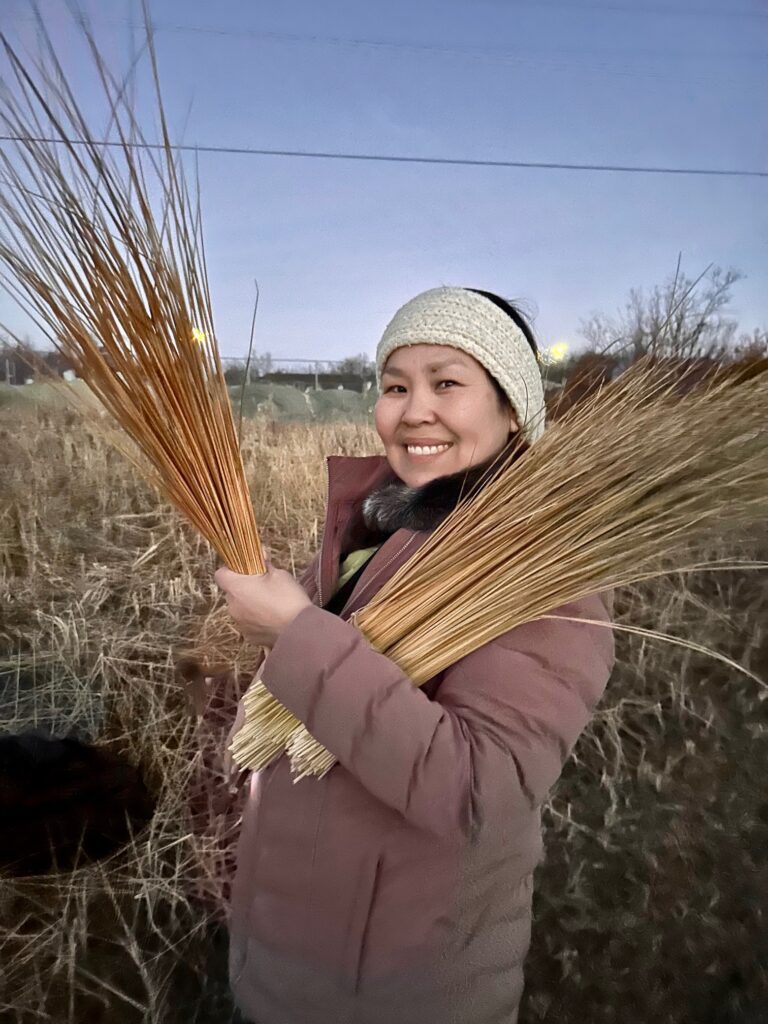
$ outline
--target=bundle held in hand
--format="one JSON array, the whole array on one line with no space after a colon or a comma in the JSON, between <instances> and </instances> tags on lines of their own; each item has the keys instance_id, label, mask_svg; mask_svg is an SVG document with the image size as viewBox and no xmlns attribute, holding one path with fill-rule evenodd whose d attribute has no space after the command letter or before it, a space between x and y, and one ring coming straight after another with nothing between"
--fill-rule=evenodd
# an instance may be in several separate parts
<instances>
[{"instance_id":1,"label":"bundle held in hand","mask_svg":"<svg viewBox=\"0 0 768 1024\"><path fill-rule=\"evenodd\" d=\"M497 469L494 478L455 510L365 608L354 614L355 623L376 650L392 658L417 685L504 632L585 596L690 564L691 552L727 529L763 519L768 493L768 370L764 363L748 373L734 370L720 374L705 388L679 395L679 370L639 366L557 421L524 456ZM335 761L257 680L245 697L245 723L232 744L233 757L244 767L262 768L287 747L297 777L325 774Z\"/></svg>"}]
</instances>

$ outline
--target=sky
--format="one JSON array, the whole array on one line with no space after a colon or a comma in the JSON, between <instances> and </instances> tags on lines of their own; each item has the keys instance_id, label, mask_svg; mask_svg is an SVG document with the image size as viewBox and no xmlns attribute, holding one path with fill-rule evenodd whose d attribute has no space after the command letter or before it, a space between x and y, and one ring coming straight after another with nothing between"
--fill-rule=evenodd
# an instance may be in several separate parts
<instances>
[{"instance_id":1,"label":"sky","mask_svg":"<svg viewBox=\"0 0 768 1024\"><path fill-rule=\"evenodd\" d=\"M175 138L198 145L520 161L768 170L768 1L751 0L389 0L385 3L333 0L217 0L151 0L165 100ZM441 284L471 285L523 302L543 346L562 340L578 349L580 322L596 312L615 313L632 287L650 288L672 276L680 253L684 271L694 278L711 263L743 272L730 312L745 331L768 326L768 179L387 163L203 153L199 159L207 256L218 341L224 356L246 355L256 278L261 291L254 347L283 359L339 359L362 351L372 355L385 325L400 305L421 290ZM92 0L84 4L116 65L126 61L138 9L135 0ZM0 28L14 38L30 38L27 0L0 0ZM64 51L70 45L61 0L40 0L40 7ZM0 296L0 320L20 333L29 326L7 298ZM78 67L77 84L87 96L94 83Z\"/></svg>"}]
</instances>

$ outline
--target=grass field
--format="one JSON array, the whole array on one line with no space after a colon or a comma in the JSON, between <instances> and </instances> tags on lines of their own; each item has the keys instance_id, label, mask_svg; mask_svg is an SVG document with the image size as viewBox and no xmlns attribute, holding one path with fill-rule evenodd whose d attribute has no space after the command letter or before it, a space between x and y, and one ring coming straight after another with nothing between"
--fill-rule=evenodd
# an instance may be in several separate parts
<instances>
[{"instance_id":1,"label":"grass field","mask_svg":"<svg viewBox=\"0 0 768 1024\"><path fill-rule=\"evenodd\" d=\"M375 398L373 391L366 394L349 390L324 389L304 391L290 385L266 383L254 383L245 387L233 386L228 389L237 414L242 406L243 415L250 417L261 415L271 421L304 423L363 422L370 418ZM92 401L90 391L82 381L66 383L59 380L53 385L45 382L14 386L0 382L0 410L11 411L36 406L42 410L66 407L66 390L74 389L87 401Z\"/></svg>"},{"instance_id":2,"label":"grass field","mask_svg":"<svg viewBox=\"0 0 768 1024\"><path fill-rule=\"evenodd\" d=\"M223 920L239 799L225 788L220 755L240 688L231 677L209 693L206 713L196 717L172 666L188 652L247 676L250 660L214 599L212 553L92 429L70 413L31 401L0 409L0 716L5 732L37 726L61 735L71 730L124 753L140 765L157 801L155 817L126 850L94 868L34 879L0 878L0 1021L226 1022L234 1019L226 984ZM619 661L606 697L545 811L547 861L539 872L534 933L523 1022L659 1024L756 1024L768 1020L768 830L766 690L704 655L619 633ZM293 570L304 566L320 541L325 481L323 455L377 451L375 434L365 423L291 424L247 420L243 446L257 517L274 563ZM618 594L618 620L675 633L712 646L768 678L768 588L763 574L743 572L668 579ZM740 538L740 553L768 556L768 535Z\"/></svg>"}]
</instances>

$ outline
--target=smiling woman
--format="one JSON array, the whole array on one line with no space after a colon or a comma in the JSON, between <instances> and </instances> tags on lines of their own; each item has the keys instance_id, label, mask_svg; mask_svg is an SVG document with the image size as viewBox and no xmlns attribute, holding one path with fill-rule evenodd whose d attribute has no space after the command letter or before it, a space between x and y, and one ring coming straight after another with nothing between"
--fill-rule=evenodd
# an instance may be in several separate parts
<instances>
[{"instance_id":1,"label":"smiling woman","mask_svg":"<svg viewBox=\"0 0 768 1024\"><path fill-rule=\"evenodd\" d=\"M396 314L379 342L376 365L381 388L374 415L386 456L329 459L328 507L321 550L299 582L270 566L266 578L217 573L237 623L246 635L268 637L272 648L262 668L261 683L339 762L294 785L291 760L303 758L301 742L255 774L244 811L231 918L230 968L233 991L244 1014L261 1024L382 1024L471 1024L514 1023L523 984L522 966L529 943L533 871L541 856L539 809L608 680L613 654L611 630L557 618L530 622L478 647L417 686L396 662L375 649L349 619L372 600L455 509L465 491L485 486L492 463L535 444L544 431L543 389L533 341L516 310L494 296L461 288L437 288L416 297ZM596 595L570 603L567 614L599 624L609 620L605 599ZM247 697L233 730L236 761L247 747Z\"/></svg>"},{"instance_id":2,"label":"smiling woman","mask_svg":"<svg viewBox=\"0 0 768 1024\"><path fill-rule=\"evenodd\" d=\"M382 395L375 408L375 423L390 464L401 480L414 487L438 476L459 471L486 460L501 451L509 439L519 428L516 416L507 398L500 399L489 374L473 356L442 346L418 344L399 349L389 357L382 373Z\"/></svg>"},{"instance_id":3,"label":"smiling woman","mask_svg":"<svg viewBox=\"0 0 768 1024\"><path fill-rule=\"evenodd\" d=\"M537 362L537 346L527 325L514 306L491 293L464 289L436 289L415 298L401 310L385 332L377 357L381 396L375 408L375 425L384 445L388 461L401 480L413 486L484 463L500 453L526 422L525 436L540 434L543 402ZM483 335L472 328L478 317L478 312L495 323L496 330ZM505 366L503 347L505 342L514 358Z\"/></svg>"}]
</instances>

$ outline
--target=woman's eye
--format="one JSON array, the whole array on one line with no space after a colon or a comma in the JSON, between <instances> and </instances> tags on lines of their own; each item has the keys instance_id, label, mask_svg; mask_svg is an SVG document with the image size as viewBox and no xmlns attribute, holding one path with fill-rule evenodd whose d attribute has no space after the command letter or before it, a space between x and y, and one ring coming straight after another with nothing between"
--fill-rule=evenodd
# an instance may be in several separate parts
<instances>
[{"instance_id":1,"label":"woman's eye","mask_svg":"<svg viewBox=\"0 0 768 1024\"><path fill-rule=\"evenodd\" d=\"M406 389L401 385L391 385L384 388L384 394L392 392L399 388L403 391Z\"/></svg>"},{"instance_id":2,"label":"woman's eye","mask_svg":"<svg viewBox=\"0 0 768 1024\"><path fill-rule=\"evenodd\" d=\"M438 386L442 386L443 384L450 385L456 385L457 383L456 381L452 380L442 380L444 381L440 381Z\"/></svg>"}]
</instances>

